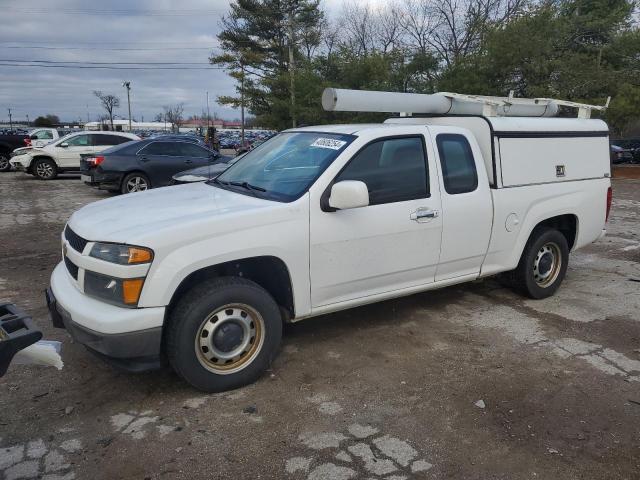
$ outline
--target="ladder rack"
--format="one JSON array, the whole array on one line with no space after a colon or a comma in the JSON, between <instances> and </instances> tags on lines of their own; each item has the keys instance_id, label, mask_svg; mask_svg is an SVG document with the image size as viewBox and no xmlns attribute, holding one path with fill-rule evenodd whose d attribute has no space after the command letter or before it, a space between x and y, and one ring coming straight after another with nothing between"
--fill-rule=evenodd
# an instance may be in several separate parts
<instances>
[{"instance_id":1,"label":"ladder rack","mask_svg":"<svg viewBox=\"0 0 640 480\"><path fill-rule=\"evenodd\" d=\"M557 115L560 106L578 109L577 117L583 119L590 118L592 110L603 111L609 106L610 96L604 105L592 105L548 98L516 98L511 91L508 97L497 97L443 92L432 94L423 94L371 91L353 90L327 88L323 93L322 102L324 109L328 111L348 111L398 113L402 116L411 116L415 114L454 115L481 115L489 117L502 116L525 117L548 117Z\"/></svg>"}]
</instances>

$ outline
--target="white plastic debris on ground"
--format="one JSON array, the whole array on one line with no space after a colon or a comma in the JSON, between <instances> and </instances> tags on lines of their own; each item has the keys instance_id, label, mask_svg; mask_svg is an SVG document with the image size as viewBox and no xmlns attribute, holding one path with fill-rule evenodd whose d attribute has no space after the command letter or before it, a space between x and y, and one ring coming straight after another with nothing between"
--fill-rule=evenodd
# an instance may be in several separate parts
<instances>
[{"instance_id":1,"label":"white plastic debris on ground","mask_svg":"<svg viewBox=\"0 0 640 480\"><path fill-rule=\"evenodd\" d=\"M20 351L14 356L13 363L18 364L26 364L46 366L52 366L60 370L62 369L64 364L60 355L61 347L61 342L55 341L50 341L42 340Z\"/></svg>"}]
</instances>

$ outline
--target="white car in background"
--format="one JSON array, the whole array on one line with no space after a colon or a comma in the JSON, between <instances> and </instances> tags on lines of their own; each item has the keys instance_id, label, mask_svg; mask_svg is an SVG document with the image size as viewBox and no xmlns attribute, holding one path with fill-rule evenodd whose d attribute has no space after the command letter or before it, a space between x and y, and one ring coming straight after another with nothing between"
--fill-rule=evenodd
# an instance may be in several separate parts
<instances>
[{"instance_id":1,"label":"white car in background","mask_svg":"<svg viewBox=\"0 0 640 480\"><path fill-rule=\"evenodd\" d=\"M10 160L11 165L16 169L33 175L42 180L54 179L59 173L70 172L79 172L81 154L95 154L113 146L127 142L141 139L135 134L119 132L91 132L83 131L70 134L40 148L27 149L21 154L13 156Z\"/></svg>"}]
</instances>

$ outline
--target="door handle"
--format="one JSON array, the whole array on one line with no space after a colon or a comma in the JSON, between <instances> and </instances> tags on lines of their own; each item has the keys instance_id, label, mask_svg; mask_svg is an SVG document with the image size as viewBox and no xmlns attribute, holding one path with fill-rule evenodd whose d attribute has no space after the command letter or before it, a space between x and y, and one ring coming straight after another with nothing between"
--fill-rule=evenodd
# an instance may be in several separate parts
<instances>
[{"instance_id":1,"label":"door handle","mask_svg":"<svg viewBox=\"0 0 640 480\"><path fill-rule=\"evenodd\" d=\"M146 162L150 160L146 157L142 157L140 160L143 162Z\"/></svg>"},{"instance_id":2,"label":"door handle","mask_svg":"<svg viewBox=\"0 0 640 480\"><path fill-rule=\"evenodd\" d=\"M191 160L185 160L185 163L187 164L191 164L194 162Z\"/></svg>"},{"instance_id":3,"label":"door handle","mask_svg":"<svg viewBox=\"0 0 640 480\"><path fill-rule=\"evenodd\" d=\"M437 210L433 210L428 208L419 208L410 214L410 219L417 222L424 221L435 218L439 217L439 213Z\"/></svg>"}]
</instances>

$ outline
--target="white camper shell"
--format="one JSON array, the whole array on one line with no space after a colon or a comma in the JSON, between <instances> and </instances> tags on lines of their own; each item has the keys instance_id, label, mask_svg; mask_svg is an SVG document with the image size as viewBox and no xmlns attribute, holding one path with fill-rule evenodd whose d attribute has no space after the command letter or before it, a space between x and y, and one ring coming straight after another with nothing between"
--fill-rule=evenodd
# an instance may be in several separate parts
<instances>
[{"instance_id":1,"label":"white camper shell","mask_svg":"<svg viewBox=\"0 0 640 480\"><path fill-rule=\"evenodd\" d=\"M573 181L608 177L610 173L609 156L609 131L605 121L593 119L563 118L492 117L478 116L436 116L432 117L403 117L388 119L385 124L417 124L461 127L470 131L476 138L484 159L491 188L508 188L526 185Z\"/></svg>"}]
</instances>

